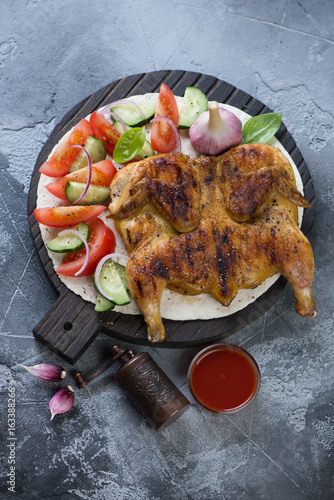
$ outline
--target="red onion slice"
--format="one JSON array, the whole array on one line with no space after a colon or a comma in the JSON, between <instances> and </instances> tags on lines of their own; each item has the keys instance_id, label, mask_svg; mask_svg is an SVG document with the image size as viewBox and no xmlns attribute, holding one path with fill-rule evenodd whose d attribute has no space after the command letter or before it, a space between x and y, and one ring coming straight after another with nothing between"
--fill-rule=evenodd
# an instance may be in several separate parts
<instances>
[{"instance_id":1,"label":"red onion slice","mask_svg":"<svg viewBox=\"0 0 334 500\"><path fill-rule=\"evenodd\" d=\"M96 268L94 278L95 276L95 283L99 293L109 300L114 301L113 297L109 296L102 288L100 284L100 275L103 265L107 260L117 258L122 258L128 261L129 257L125 255L118 253L110 253L112 254L108 254L101 259L98 264Z\"/></svg>"},{"instance_id":2,"label":"red onion slice","mask_svg":"<svg viewBox=\"0 0 334 500\"><path fill-rule=\"evenodd\" d=\"M90 157L87 151L83 146L79 145L72 145L72 147L82 149L86 155L88 162L88 179L84 190L80 197L75 201L71 204L75 204L77 203L84 197L87 192L91 182L92 174L92 167Z\"/></svg>"},{"instance_id":3,"label":"red onion slice","mask_svg":"<svg viewBox=\"0 0 334 500\"><path fill-rule=\"evenodd\" d=\"M110 108L116 107L117 106L128 105L133 107L137 109L137 110L141 115L144 120L146 118L142 110L139 105L134 102L134 101L126 99L121 99L123 100L118 100L111 103L107 105L99 111L98 112L98 113L105 114L110 113Z\"/></svg>"},{"instance_id":4,"label":"red onion slice","mask_svg":"<svg viewBox=\"0 0 334 500\"><path fill-rule=\"evenodd\" d=\"M74 234L78 236L84 244L86 249L86 258L83 265L82 266L75 274L75 276L77 276L81 274L85 269L88 263L90 256L90 250L87 241L81 232L77 230L73 229L66 229L57 234L59 235L57 236L65 236L70 234Z\"/></svg>"},{"instance_id":5,"label":"red onion slice","mask_svg":"<svg viewBox=\"0 0 334 500\"><path fill-rule=\"evenodd\" d=\"M177 151L181 152L181 141L179 133L177 128L173 122L172 120L171 120L167 117L161 116L157 116L150 121L150 123L152 123L156 121L164 121L168 123L172 129L174 133L176 141L176 146L175 151Z\"/></svg>"},{"instance_id":6,"label":"red onion slice","mask_svg":"<svg viewBox=\"0 0 334 500\"><path fill-rule=\"evenodd\" d=\"M124 122L122 118L118 115L115 113L110 111L110 115L113 116L116 120L120 122L122 127L125 133L126 130L127 132L127 127Z\"/></svg>"}]
</instances>

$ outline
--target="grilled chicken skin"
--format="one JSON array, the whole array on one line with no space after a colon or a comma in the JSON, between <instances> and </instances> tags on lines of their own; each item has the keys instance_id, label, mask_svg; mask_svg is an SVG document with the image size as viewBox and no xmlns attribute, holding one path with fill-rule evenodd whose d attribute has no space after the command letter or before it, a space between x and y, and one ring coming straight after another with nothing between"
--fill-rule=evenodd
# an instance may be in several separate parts
<instances>
[{"instance_id":1,"label":"grilled chicken skin","mask_svg":"<svg viewBox=\"0 0 334 500\"><path fill-rule=\"evenodd\" d=\"M317 313L312 296L312 285L314 264L311 246L297 226L297 205L308 206L308 203L296 189L292 168L279 150L266 145L255 144L241 146L232 149L220 157L201 157L194 160L180 153L173 153L152 157L122 168L111 182L110 216L115 219L116 228L124 240L130 257L126 267L126 277L130 292L144 315L149 340L153 342L163 341L166 336L160 313L160 302L163 291L167 287L180 293L195 294L209 293L224 306L229 305L240 289L254 288L276 272L282 273L291 284L296 301L296 310L301 316L315 317Z\"/></svg>"}]
</instances>

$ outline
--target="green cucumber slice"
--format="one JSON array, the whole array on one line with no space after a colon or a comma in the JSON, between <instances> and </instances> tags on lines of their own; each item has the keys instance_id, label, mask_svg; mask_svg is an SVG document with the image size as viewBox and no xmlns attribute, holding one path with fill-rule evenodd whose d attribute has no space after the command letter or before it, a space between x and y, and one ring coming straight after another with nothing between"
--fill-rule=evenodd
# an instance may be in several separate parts
<instances>
[{"instance_id":1,"label":"green cucumber slice","mask_svg":"<svg viewBox=\"0 0 334 500\"><path fill-rule=\"evenodd\" d=\"M130 300L126 289L125 272L125 267L109 259L103 264L101 271L99 281L101 287L104 292L109 296L113 297L114 301L117 305L124 305L130 303Z\"/></svg>"},{"instance_id":2,"label":"green cucumber slice","mask_svg":"<svg viewBox=\"0 0 334 500\"><path fill-rule=\"evenodd\" d=\"M110 188L107 186L96 185L90 184L87 192L84 197L80 201L80 205L89 205L100 204L106 201L110 196ZM67 198L70 203L74 203L81 195L83 193L86 186L86 183L77 182L73 181L68 181L65 187L65 193Z\"/></svg>"},{"instance_id":3,"label":"green cucumber slice","mask_svg":"<svg viewBox=\"0 0 334 500\"><path fill-rule=\"evenodd\" d=\"M145 118L143 118L139 111L135 107L125 104L116 106L111 109L114 113L121 117L125 124L131 127L137 127L142 126L146 124L153 118L155 113L156 103L137 103L143 112Z\"/></svg>"},{"instance_id":4,"label":"green cucumber slice","mask_svg":"<svg viewBox=\"0 0 334 500\"><path fill-rule=\"evenodd\" d=\"M100 293L96 285L95 277L93 277L93 284L98 293L97 294L97 298L95 306L95 311L98 312L102 312L107 311L114 308L116 304L115 303L115 302L109 300Z\"/></svg>"},{"instance_id":5,"label":"green cucumber slice","mask_svg":"<svg viewBox=\"0 0 334 500\"><path fill-rule=\"evenodd\" d=\"M181 110L178 128L182 129L189 128L195 121L199 115L203 112L208 110L208 100L206 96L200 89L193 87L187 87L184 94L183 101L182 109Z\"/></svg>"},{"instance_id":6,"label":"green cucumber slice","mask_svg":"<svg viewBox=\"0 0 334 500\"><path fill-rule=\"evenodd\" d=\"M90 135L89 135L84 145L84 147L89 155L92 164L96 163L105 159L106 157L106 149L104 143L100 140ZM83 150L81 150L76 158L74 162L71 166L69 172L71 173L82 168L87 166L88 164L87 156Z\"/></svg>"},{"instance_id":7,"label":"green cucumber slice","mask_svg":"<svg viewBox=\"0 0 334 500\"><path fill-rule=\"evenodd\" d=\"M52 251L60 253L71 252L76 251L84 247L84 244L80 238L80 237L75 234L69 234L65 236L58 236L46 243L47 248ZM88 223L82 222L81 223L73 227L73 229L80 231L88 242L90 234Z\"/></svg>"},{"instance_id":8,"label":"green cucumber slice","mask_svg":"<svg viewBox=\"0 0 334 500\"><path fill-rule=\"evenodd\" d=\"M138 154L138 157L139 155L140 159L143 159L147 157L155 155L154 154L154 152L149 141L146 138L142 149Z\"/></svg>"},{"instance_id":9,"label":"green cucumber slice","mask_svg":"<svg viewBox=\"0 0 334 500\"><path fill-rule=\"evenodd\" d=\"M113 122L113 125L116 130L121 134L123 134L125 131L120 121L117 120ZM126 126L126 130L128 130L132 127L130 127L125 124Z\"/></svg>"},{"instance_id":10,"label":"green cucumber slice","mask_svg":"<svg viewBox=\"0 0 334 500\"><path fill-rule=\"evenodd\" d=\"M115 303L109 300L99 293L98 294L95 306L95 311L98 312L102 312L107 311L114 308L115 307Z\"/></svg>"},{"instance_id":11,"label":"green cucumber slice","mask_svg":"<svg viewBox=\"0 0 334 500\"><path fill-rule=\"evenodd\" d=\"M116 262L114 262L115 265L118 273L120 277L122 282L125 289L128 290L127 282L126 278L126 274L125 273L126 269L125 266L120 264Z\"/></svg>"}]
</instances>

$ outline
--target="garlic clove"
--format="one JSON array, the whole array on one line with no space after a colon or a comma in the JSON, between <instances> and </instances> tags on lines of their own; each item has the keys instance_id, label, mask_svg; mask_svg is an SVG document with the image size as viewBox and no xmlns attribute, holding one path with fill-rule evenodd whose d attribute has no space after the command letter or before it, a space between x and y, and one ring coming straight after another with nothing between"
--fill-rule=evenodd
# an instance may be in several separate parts
<instances>
[{"instance_id":1,"label":"garlic clove","mask_svg":"<svg viewBox=\"0 0 334 500\"><path fill-rule=\"evenodd\" d=\"M32 366L26 366L21 364L17 365L26 369L30 373L41 380L49 382L59 382L63 380L66 376L66 372L61 366L49 363L43 363Z\"/></svg>"},{"instance_id":2,"label":"garlic clove","mask_svg":"<svg viewBox=\"0 0 334 500\"><path fill-rule=\"evenodd\" d=\"M200 114L189 130L189 135L192 145L197 152L207 155L218 155L231 148L240 144L242 140L242 124L238 117L233 113L224 108L220 108L216 101L209 102L209 110Z\"/></svg>"},{"instance_id":3,"label":"garlic clove","mask_svg":"<svg viewBox=\"0 0 334 500\"><path fill-rule=\"evenodd\" d=\"M60 389L52 398L49 403L49 407L51 412L51 421L56 414L64 413L71 409L74 403L74 392L71 386Z\"/></svg>"}]
</instances>

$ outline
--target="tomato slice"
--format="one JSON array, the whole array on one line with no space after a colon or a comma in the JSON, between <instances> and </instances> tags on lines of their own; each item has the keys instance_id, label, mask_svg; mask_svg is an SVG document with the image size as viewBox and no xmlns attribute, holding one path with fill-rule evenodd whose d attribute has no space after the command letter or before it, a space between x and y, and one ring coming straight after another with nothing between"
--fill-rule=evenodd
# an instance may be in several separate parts
<instances>
[{"instance_id":1,"label":"tomato slice","mask_svg":"<svg viewBox=\"0 0 334 500\"><path fill-rule=\"evenodd\" d=\"M169 124L165 122L160 121L152 123L151 140L151 147L156 151L162 153L169 153L175 149L177 141L174 132ZM161 84L160 91L156 107L155 116L163 116L169 118L177 128L179 120L179 110L174 96L172 92L166 84Z\"/></svg>"},{"instance_id":2,"label":"tomato slice","mask_svg":"<svg viewBox=\"0 0 334 500\"><path fill-rule=\"evenodd\" d=\"M94 131L93 135L98 139L102 141L105 145L107 153L112 156L116 144L121 135L117 130L110 122L109 120L105 118L103 114L94 111L90 117L90 123L93 127Z\"/></svg>"},{"instance_id":3,"label":"tomato slice","mask_svg":"<svg viewBox=\"0 0 334 500\"><path fill-rule=\"evenodd\" d=\"M91 205L87 206L74 206L64 207L64 206L52 208L38 208L34 210L34 216L39 223L52 227L72 227L82 222L88 222L99 216L105 209L105 205Z\"/></svg>"},{"instance_id":4,"label":"tomato slice","mask_svg":"<svg viewBox=\"0 0 334 500\"><path fill-rule=\"evenodd\" d=\"M57 146L53 154L50 159L43 163L39 170L42 173L51 177L61 177L67 174L72 164L80 151L80 148L73 148L72 145L81 145L83 147L89 135L93 135L94 133L92 125L85 119L82 119L73 129L68 138L60 142Z\"/></svg>"},{"instance_id":5,"label":"tomato slice","mask_svg":"<svg viewBox=\"0 0 334 500\"><path fill-rule=\"evenodd\" d=\"M85 269L78 277L93 275L99 261L106 255L115 251L115 236L113 232L101 219L98 218L89 223L90 237L88 241L88 245L90 250L90 257L87 265ZM61 275L74 277L76 272L78 272L82 266L86 257L86 249L84 248L75 252L71 252L65 256L61 264L57 267L56 272Z\"/></svg>"},{"instance_id":6,"label":"tomato slice","mask_svg":"<svg viewBox=\"0 0 334 500\"><path fill-rule=\"evenodd\" d=\"M89 171L88 167L84 167L72 173L68 174L60 179L45 186L48 191L56 197L65 201L68 201L65 193L65 187L68 181L82 182L87 183ZM91 184L105 186L109 186L113 178L117 171L112 161L108 159L97 163L92 166L92 173Z\"/></svg>"}]
</instances>

